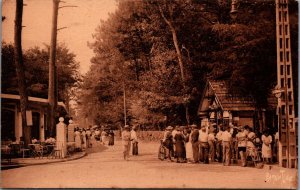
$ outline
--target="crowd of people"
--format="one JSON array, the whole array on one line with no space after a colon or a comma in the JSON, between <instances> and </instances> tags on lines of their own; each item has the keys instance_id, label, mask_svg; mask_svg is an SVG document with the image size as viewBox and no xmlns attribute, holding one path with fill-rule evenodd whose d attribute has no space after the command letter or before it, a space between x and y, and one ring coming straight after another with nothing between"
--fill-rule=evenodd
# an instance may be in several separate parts
<instances>
[{"instance_id":1,"label":"crowd of people","mask_svg":"<svg viewBox=\"0 0 300 190\"><path fill-rule=\"evenodd\" d=\"M78 127L74 129L75 143L75 151L81 151L86 149L92 147L92 141L96 141L96 145L100 144L104 145L113 146L114 144L114 131L108 128L98 128L92 129L90 125L87 129Z\"/></svg>"},{"instance_id":2,"label":"crowd of people","mask_svg":"<svg viewBox=\"0 0 300 190\"><path fill-rule=\"evenodd\" d=\"M241 166L245 167L247 164L247 155L249 150L255 150L255 154L261 153L263 162L267 163L271 163L277 160L273 153L276 155L278 146L278 132L273 138L267 129L261 136L253 132L253 128L247 125L237 127L231 124L227 126L212 124L204 126L201 126L200 131L196 125L192 125L188 127L184 126L176 126L174 129L172 126L168 126L165 130L162 142L166 150L166 157L168 161L175 161L179 163L203 163L207 164L211 162L221 162L223 165L228 166L234 161L240 160Z\"/></svg>"}]
</instances>

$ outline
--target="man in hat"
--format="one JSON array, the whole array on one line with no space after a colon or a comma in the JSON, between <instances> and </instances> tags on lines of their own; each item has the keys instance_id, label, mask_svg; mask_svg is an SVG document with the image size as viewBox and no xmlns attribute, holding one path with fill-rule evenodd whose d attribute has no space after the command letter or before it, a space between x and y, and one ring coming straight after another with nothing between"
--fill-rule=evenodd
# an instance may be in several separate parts
<instances>
[{"instance_id":1,"label":"man in hat","mask_svg":"<svg viewBox=\"0 0 300 190\"><path fill-rule=\"evenodd\" d=\"M223 129L222 131L222 127L221 123L218 127L218 131L216 135L216 154L218 161L218 162L222 162L222 135Z\"/></svg>"},{"instance_id":2,"label":"man in hat","mask_svg":"<svg viewBox=\"0 0 300 190\"><path fill-rule=\"evenodd\" d=\"M129 156L129 154L131 143L131 136L130 129L129 125L125 125L124 129L122 133L122 140L123 150L123 154L124 160L128 160Z\"/></svg>"},{"instance_id":3,"label":"man in hat","mask_svg":"<svg viewBox=\"0 0 300 190\"><path fill-rule=\"evenodd\" d=\"M172 132L173 142L174 157L175 158L177 158L176 150L175 141L175 135L181 131L179 130L180 128L178 125L176 126L175 127Z\"/></svg>"},{"instance_id":4,"label":"man in hat","mask_svg":"<svg viewBox=\"0 0 300 190\"><path fill-rule=\"evenodd\" d=\"M213 130L210 128L208 136L209 152L209 157L212 163L213 162L215 161L215 135L214 130Z\"/></svg>"},{"instance_id":5,"label":"man in hat","mask_svg":"<svg viewBox=\"0 0 300 190\"><path fill-rule=\"evenodd\" d=\"M230 154L231 140L232 136L230 132L230 127L226 127L226 129L222 134L222 142L223 158L223 165L228 166L230 165Z\"/></svg>"},{"instance_id":6,"label":"man in hat","mask_svg":"<svg viewBox=\"0 0 300 190\"><path fill-rule=\"evenodd\" d=\"M198 126L194 124L190 127L192 127L191 138L192 145L193 155L193 159L195 163L199 163L199 131L197 127Z\"/></svg>"},{"instance_id":7,"label":"man in hat","mask_svg":"<svg viewBox=\"0 0 300 190\"><path fill-rule=\"evenodd\" d=\"M164 136L163 139L163 145L167 148L166 155L166 157L170 160L168 161L172 161L172 155L174 154L173 145L173 139L171 131L173 130L173 127L172 126L168 126L165 130Z\"/></svg>"},{"instance_id":8,"label":"man in hat","mask_svg":"<svg viewBox=\"0 0 300 190\"><path fill-rule=\"evenodd\" d=\"M132 155L138 155L138 139L136 131L137 131L137 127L135 126L134 125L131 131L132 148Z\"/></svg>"},{"instance_id":9,"label":"man in hat","mask_svg":"<svg viewBox=\"0 0 300 190\"><path fill-rule=\"evenodd\" d=\"M200 161L205 163L206 164L210 163L209 162L209 155L208 157L209 152L208 135L208 131L207 126L203 125L202 127L201 125L201 131L199 133L200 149Z\"/></svg>"},{"instance_id":10,"label":"man in hat","mask_svg":"<svg viewBox=\"0 0 300 190\"><path fill-rule=\"evenodd\" d=\"M186 155L186 142L188 137L187 128L184 126L180 126L180 130L183 135L184 139L183 141L184 143L183 155L183 159L185 162L187 158Z\"/></svg>"}]
</instances>

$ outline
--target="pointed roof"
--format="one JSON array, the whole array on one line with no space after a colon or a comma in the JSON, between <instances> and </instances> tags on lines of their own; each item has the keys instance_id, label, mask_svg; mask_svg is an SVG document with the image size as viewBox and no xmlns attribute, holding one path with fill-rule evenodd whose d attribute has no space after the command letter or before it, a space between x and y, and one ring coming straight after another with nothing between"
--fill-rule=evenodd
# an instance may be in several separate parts
<instances>
[{"instance_id":1,"label":"pointed roof","mask_svg":"<svg viewBox=\"0 0 300 190\"><path fill-rule=\"evenodd\" d=\"M211 81L207 81L200 103L198 111L198 115L209 110L211 106L210 104L213 103L209 100L214 97L214 101L220 109L230 111L255 111L254 100L249 97L245 97L238 95L234 95L230 93L229 94L229 89L227 83L226 85L226 81L221 80L217 81L215 81L209 80Z\"/></svg>"},{"instance_id":2,"label":"pointed roof","mask_svg":"<svg viewBox=\"0 0 300 190\"><path fill-rule=\"evenodd\" d=\"M255 110L254 102L252 98L236 95L229 93L229 89L225 81L208 81L208 82L216 97L216 98L220 104L220 105L223 110L230 110L235 111L244 110L244 111L248 110L250 111Z\"/></svg>"}]
</instances>

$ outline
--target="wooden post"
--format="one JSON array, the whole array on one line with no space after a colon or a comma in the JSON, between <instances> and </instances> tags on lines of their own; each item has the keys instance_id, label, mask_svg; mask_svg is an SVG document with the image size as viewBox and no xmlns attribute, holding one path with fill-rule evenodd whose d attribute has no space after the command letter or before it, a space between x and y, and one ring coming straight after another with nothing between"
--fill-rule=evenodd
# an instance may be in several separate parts
<instances>
[{"instance_id":1,"label":"wooden post","mask_svg":"<svg viewBox=\"0 0 300 190\"><path fill-rule=\"evenodd\" d=\"M125 83L123 83L123 99L124 113L124 126L128 125L127 124L126 119L127 118L126 111L126 96Z\"/></svg>"},{"instance_id":2,"label":"wooden post","mask_svg":"<svg viewBox=\"0 0 300 190\"><path fill-rule=\"evenodd\" d=\"M57 101L56 78L56 53L57 33L57 21L59 4L60 0L53 0L53 10L52 25L51 42L50 51L49 72L49 84L48 91L49 111L49 122L50 136L53 136L53 133L56 125L55 120L55 113L57 105Z\"/></svg>"}]
</instances>

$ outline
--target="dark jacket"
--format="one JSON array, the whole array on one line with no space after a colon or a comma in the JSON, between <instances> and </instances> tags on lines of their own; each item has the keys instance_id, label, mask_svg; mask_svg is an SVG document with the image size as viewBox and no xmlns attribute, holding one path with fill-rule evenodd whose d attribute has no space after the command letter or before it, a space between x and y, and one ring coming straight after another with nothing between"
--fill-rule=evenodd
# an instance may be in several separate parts
<instances>
[{"instance_id":1,"label":"dark jacket","mask_svg":"<svg viewBox=\"0 0 300 190\"><path fill-rule=\"evenodd\" d=\"M192 130L191 138L192 138L191 142L193 143L198 142L199 136L199 130L194 130L193 132Z\"/></svg>"}]
</instances>

